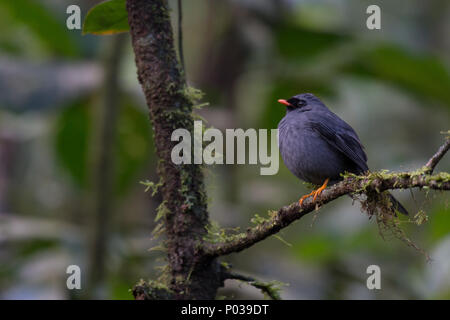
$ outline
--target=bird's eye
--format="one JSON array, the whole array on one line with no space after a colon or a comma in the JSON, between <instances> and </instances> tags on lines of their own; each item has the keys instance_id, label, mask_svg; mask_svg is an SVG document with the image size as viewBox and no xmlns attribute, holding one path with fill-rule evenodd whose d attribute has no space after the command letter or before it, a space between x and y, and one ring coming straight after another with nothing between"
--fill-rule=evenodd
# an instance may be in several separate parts
<instances>
[{"instance_id":1,"label":"bird's eye","mask_svg":"<svg viewBox=\"0 0 450 320\"><path fill-rule=\"evenodd\" d=\"M306 105L307 103L305 100L299 99L297 103L297 107L302 107Z\"/></svg>"}]
</instances>

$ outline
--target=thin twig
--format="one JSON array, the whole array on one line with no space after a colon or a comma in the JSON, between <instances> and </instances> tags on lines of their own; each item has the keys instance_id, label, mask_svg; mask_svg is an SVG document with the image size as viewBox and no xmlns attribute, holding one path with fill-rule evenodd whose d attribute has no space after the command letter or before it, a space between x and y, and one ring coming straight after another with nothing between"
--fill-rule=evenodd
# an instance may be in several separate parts
<instances>
[{"instance_id":1,"label":"thin twig","mask_svg":"<svg viewBox=\"0 0 450 320\"><path fill-rule=\"evenodd\" d=\"M431 174L438 163L450 148L450 137L447 137L445 142L439 149L435 155L431 158L430 159L425 166L429 169L426 171L430 174Z\"/></svg>"},{"instance_id":2,"label":"thin twig","mask_svg":"<svg viewBox=\"0 0 450 320\"><path fill-rule=\"evenodd\" d=\"M230 279L242 281L246 282L250 285L260 290L269 297L274 300L281 300L281 298L276 289L274 284L269 282L263 282L259 281L254 278L242 275L237 273L231 272L226 272L223 277L224 281L226 279Z\"/></svg>"}]
</instances>

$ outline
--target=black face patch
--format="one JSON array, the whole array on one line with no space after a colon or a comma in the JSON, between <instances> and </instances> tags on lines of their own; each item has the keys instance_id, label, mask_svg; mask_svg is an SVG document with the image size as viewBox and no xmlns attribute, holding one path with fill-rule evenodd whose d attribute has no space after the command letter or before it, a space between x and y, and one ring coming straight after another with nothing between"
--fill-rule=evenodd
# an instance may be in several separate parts
<instances>
[{"instance_id":1,"label":"black face patch","mask_svg":"<svg viewBox=\"0 0 450 320\"><path fill-rule=\"evenodd\" d=\"M307 101L306 101L302 99L294 98L290 98L290 99L286 101L291 105L287 107L289 108L287 109L292 110L297 109L307 105Z\"/></svg>"}]
</instances>

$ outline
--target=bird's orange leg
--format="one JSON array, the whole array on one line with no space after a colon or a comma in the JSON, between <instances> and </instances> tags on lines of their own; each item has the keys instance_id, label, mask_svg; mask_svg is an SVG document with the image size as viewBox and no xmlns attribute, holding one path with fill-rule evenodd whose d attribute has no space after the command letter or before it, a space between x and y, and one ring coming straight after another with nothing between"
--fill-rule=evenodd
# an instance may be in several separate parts
<instances>
[{"instance_id":1,"label":"bird's orange leg","mask_svg":"<svg viewBox=\"0 0 450 320\"><path fill-rule=\"evenodd\" d=\"M314 195L315 191L314 189L312 192L308 194L301 197L298 202L299 202L299 205L302 206L303 201L307 198Z\"/></svg>"},{"instance_id":2,"label":"bird's orange leg","mask_svg":"<svg viewBox=\"0 0 450 320\"><path fill-rule=\"evenodd\" d=\"M313 201L315 201L318 195L319 196L322 192L325 188L326 188L329 181L329 178L327 178L324 182L322 186L316 190L314 194Z\"/></svg>"},{"instance_id":3,"label":"bird's orange leg","mask_svg":"<svg viewBox=\"0 0 450 320\"><path fill-rule=\"evenodd\" d=\"M304 200L309 197L311 196L315 196L313 198L313 201L315 201L318 195L319 196L322 192L325 188L326 188L329 181L329 179L327 178L321 187L316 190L314 190L310 193L301 197L299 200L299 205L302 206Z\"/></svg>"}]
</instances>

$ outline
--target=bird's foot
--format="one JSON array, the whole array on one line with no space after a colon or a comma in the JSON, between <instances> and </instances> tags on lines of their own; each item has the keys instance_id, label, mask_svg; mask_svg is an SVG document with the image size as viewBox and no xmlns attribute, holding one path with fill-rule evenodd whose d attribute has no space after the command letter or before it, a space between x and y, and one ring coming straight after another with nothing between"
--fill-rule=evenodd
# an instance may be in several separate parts
<instances>
[{"instance_id":1,"label":"bird's foot","mask_svg":"<svg viewBox=\"0 0 450 320\"><path fill-rule=\"evenodd\" d=\"M299 202L299 205L302 206L304 200L311 196L313 196L315 192L315 190L312 191L312 192L308 194L301 197L298 202Z\"/></svg>"},{"instance_id":2,"label":"bird's foot","mask_svg":"<svg viewBox=\"0 0 450 320\"><path fill-rule=\"evenodd\" d=\"M314 190L310 193L301 197L299 200L299 204L301 207L303 203L306 198L313 196L313 201L315 201L317 197L321 194L324 189L326 188L329 181L329 179L327 178L321 187L316 190Z\"/></svg>"},{"instance_id":3,"label":"bird's foot","mask_svg":"<svg viewBox=\"0 0 450 320\"><path fill-rule=\"evenodd\" d=\"M329 181L329 179L327 178L321 187L316 190L314 194L313 201L315 201L318 195L319 196L322 192L325 188L326 188Z\"/></svg>"}]
</instances>

